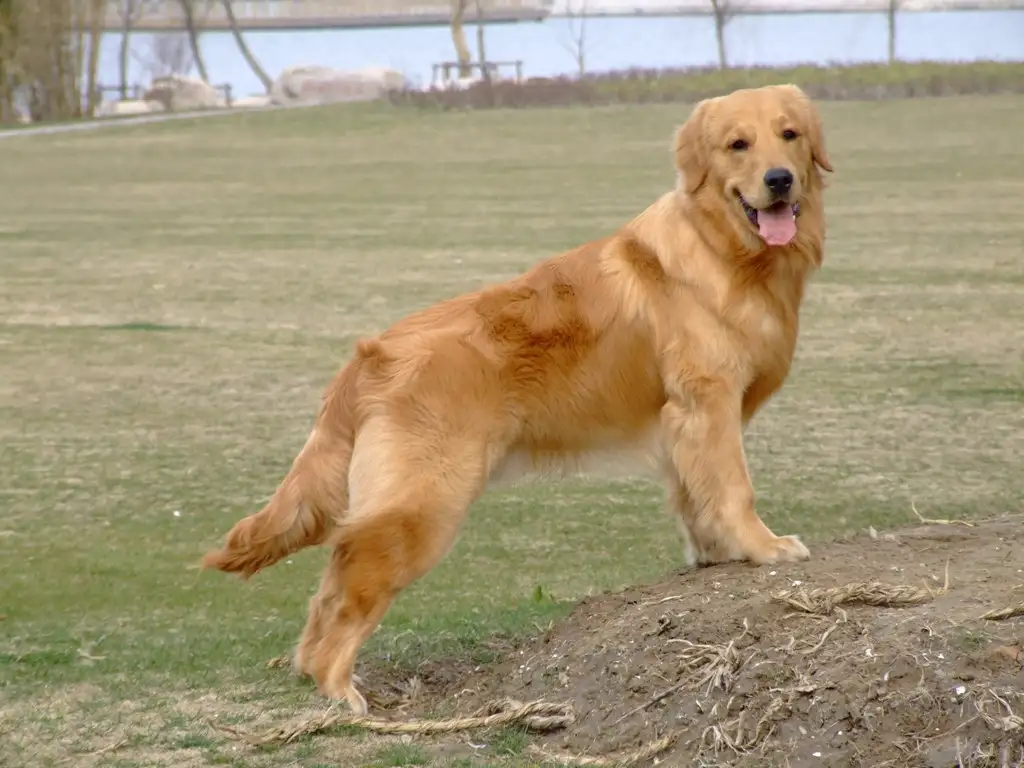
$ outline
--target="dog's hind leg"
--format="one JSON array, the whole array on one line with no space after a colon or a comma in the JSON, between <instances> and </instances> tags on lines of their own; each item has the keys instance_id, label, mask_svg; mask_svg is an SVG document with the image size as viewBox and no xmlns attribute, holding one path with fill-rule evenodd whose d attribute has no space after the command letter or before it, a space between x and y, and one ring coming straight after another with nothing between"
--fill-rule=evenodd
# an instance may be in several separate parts
<instances>
[{"instance_id":1,"label":"dog's hind leg","mask_svg":"<svg viewBox=\"0 0 1024 768\"><path fill-rule=\"evenodd\" d=\"M340 577L342 568L341 557L343 553L341 549L336 547L331 554L329 561L324 570L319 589L309 601L308 618L294 655L294 667L301 673L312 675L313 671L311 664L324 632L325 620L342 596Z\"/></svg>"},{"instance_id":2,"label":"dog's hind leg","mask_svg":"<svg viewBox=\"0 0 1024 768\"><path fill-rule=\"evenodd\" d=\"M366 701L353 682L354 665L360 647L373 632L400 591L434 567L452 546L469 505L482 491L487 475L487 454L485 442L466 433L458 435L442 434L439 424L428 430L422 424L412 435L378 416L374 423L365 424L356 443L349 480L352 503L349 515L340 525L335 539L336 549L317 605L323 634L305 664L324 694L335 699L346 699L356 715L367 712ZM328 600L335 588L341 593L335 601Z\"/></svg>"}]
</instances>

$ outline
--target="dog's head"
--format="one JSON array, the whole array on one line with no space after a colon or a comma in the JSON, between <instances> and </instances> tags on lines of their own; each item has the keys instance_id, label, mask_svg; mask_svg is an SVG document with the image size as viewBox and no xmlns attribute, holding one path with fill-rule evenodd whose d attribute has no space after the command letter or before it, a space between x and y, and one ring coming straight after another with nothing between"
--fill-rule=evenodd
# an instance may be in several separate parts
<instances>
[{"instance_id":1,"label":"dog's head","mask_svg":"<svg viewBox=\"0 0 1024 768\"><path fill-rule=\"evenodd\" d=\"M812 102L800 88L791 84L738 91L700 102L676 135L674 150L682 188L705 205L720 208L745 243L759 240L771 246L786 246L796 237L801 206L808 203L808 196L817 193L821 186L819 169L833 171L826 151L820 117Z\"/></svg>"}]
</instances>

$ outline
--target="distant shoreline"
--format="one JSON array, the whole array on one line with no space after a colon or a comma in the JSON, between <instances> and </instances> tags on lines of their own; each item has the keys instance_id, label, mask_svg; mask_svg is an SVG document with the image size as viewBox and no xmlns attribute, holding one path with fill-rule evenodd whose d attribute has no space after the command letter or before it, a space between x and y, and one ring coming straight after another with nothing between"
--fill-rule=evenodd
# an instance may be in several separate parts
<instances>
[{"instance_id":1,"label":"distant shoreline","mask_svg":"<svg viewBox=\"0 0 1024 768\"><path fill-rule=\"evenodd\" d=\"M792 13L734 17L725 28L730 63L736 66L794 66L801 63L824 64L835 62L846 64L886 62L888 55L888 27L885 13ZM246 42L272 78L287 67L313 63L344 70L384 66L401 72L421 87L430 83L432 63L455 58L449 30L441 26L368 30L246 33ZM713 21L707 17L637 17L595 17L587 19L586 56L588 71L701 67L718 64ZM897 14L896 57L902 61L1024 60L1024 10L994 11L909 12ZM486 28L487 56L492 60L523 60L525 76L553 77L577 71L568 19L550 18L544 21L497 25ZM212 82L230 83L236 96L262 93L261 85L245 63L229 33L205 33L199 41ZM104 86L119 83L120 34L109 32L103 38L99 77ZM129 83L149 83L149 73L140 65L154 36L134 33L128 78ZM475 56L475 25L469 25L470 46Z\"/></svg>"}]
</instances>

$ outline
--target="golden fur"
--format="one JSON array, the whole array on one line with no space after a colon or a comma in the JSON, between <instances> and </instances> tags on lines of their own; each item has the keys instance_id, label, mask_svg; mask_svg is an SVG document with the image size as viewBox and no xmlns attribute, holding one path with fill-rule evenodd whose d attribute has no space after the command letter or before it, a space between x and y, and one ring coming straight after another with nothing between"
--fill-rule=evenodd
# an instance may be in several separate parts
<instances>
[{"instance_id":1,"label":"golden fur","mask_svg":"<svg viewBox=\"0 0 1024 768\"><path fill-rule=\"evenodd\" d=\"M808 276L821 264L825 234L820 168L831 171L817 110L795 85L739 91L700 103L676 135L673 151L680 184L616 233L540 263L518 279L444 302L409 316L375 338L359 341L353 358L328 387L310 438L265 509L236 523L222 549L208 552L202 565L248 577L302 547L327 543L333 550L296 653L296 663L331 698L345 698L358 714L367 709L352 679L356 654L401 590L434 566L452 546L467 509L490 481L526 470L572 466L605 452L632 450L650 459L667 483L670 509L680 526L688 560L706 563L743 559L759 564L806 559L809 550L794 536L777 537L757 516L743 446L742 427L786 380L797 340L798 312ZM786 246L768 246L745 211L739 195L757 210L771 205L765 172L782 167L794 175L785 204L799 204L796 234Z\"/></svg>"}]
</instances>

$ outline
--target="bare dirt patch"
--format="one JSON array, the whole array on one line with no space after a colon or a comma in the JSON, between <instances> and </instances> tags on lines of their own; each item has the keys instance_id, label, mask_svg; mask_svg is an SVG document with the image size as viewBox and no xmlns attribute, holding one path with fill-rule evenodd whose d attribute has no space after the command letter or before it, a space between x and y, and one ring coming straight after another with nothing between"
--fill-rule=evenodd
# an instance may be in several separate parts
<instances>
[{"instance_id":1,"label":"bare dirt patch","mask_svg":"<svg viewBox=\"0 0 1024 768\"><path fill-rule=\"evenodd\" d=\"M736 765L899 766L1022 765L1024 755L1024 620L1015 614L999 620L981 618L988 612L1012 608L1024 601L1024 517L968 525L930 524L880 535L872 532L817 547L810 563L754 569L741 563L682 572L663 582L583 601L568 618L523 646L509 650L501 663L482 667L436 665L421 670L413 703L403 696L396 719L452 707L470 712L502 698L570 702L577 718L569 727L532 743L552 755L620 755L669 736L673 745L660 756L666 764ZM394 691L410 687L371 673L378 706L395 701Z\"/></svg>"}]
</instances>

